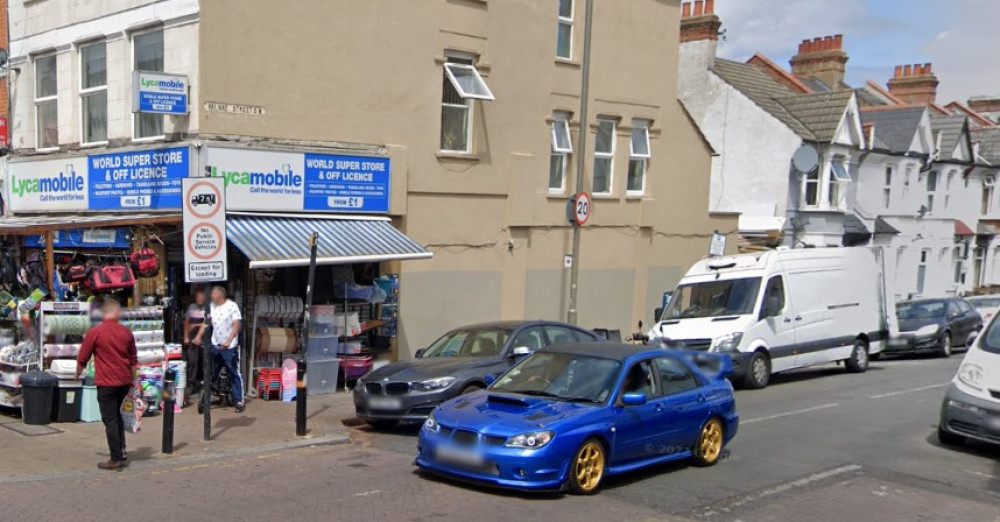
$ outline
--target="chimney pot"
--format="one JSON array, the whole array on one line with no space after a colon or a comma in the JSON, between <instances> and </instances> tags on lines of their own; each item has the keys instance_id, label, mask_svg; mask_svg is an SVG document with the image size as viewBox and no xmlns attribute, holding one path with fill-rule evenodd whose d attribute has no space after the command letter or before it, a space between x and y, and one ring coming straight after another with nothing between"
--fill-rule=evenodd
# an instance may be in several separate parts
<instances>
[{"instance_id":1,"label":"chimney pot","mask_svg":"<svg viewBox=\"0 0 1000 522\"><path fill-rule=\"evenodd\" d=\"M929 75L933 74L932 65L932 63L926 63L924 66L924 73L928 75Z\"/></svg>"},{"instance_id":2,"label":"chimney pot","mask_svg":"<svg viewBox=\"0 0 1000 522\"><path fill-rule=\"evenodd\" d=\"M714 14L714 6L715 0L705 0L705 14L707 15Z\"/></svg>"},{"instance_id":3,"label":"chimney pot","mask_svg":"<svg viewBox=\"0 0 1000 522\"><path fill-rule=\"evenodd\" d=\"M682 4L682 18L687 18L691 17L692 9L692 4L688 2L686 2Z\"/></svg>"},{"instance_id":4,"label":"chimney pot","mask_svg":"<svg viewBox=\"0 0 1000 522\"><path fill-rule=\"evenodd\" d=\"M844 36L843 34L839 34L834 36L834 41L835 49L838 50L842 50L843 48L843 40Z\"/></svg>"},{"instance_id":5,"label":"chimney pot","mask_svg":"<svg viewBox=\"0 0 1000 522\"><path fill-rule=\"evenodd\" d=\"M807 53L809 44L811 42L808 40L803 40L800 44L798 54L802 55Z\"/></svg>"},{"instance_id":6,"label":"chimney pot","mask_svg":"<svg viewBox=\"0 0 1000 522\"><path fill-rule=\"evenodd\" d=\"M895 70L894 78L899 78L903 77L903 66L897 66L896 65Z\"/></svg>"},{"instance_id":7,"label":"chimney pot","mask_svg":"<svg viewBox=\"0 0 1000 522\"><path fill-rule=\"evenodd\" d=\"M913 74L913 69L912 65L905 65L904 68L904 72L903 76L906 77L911 77Z\"/></svg>"},{"instance_id":8,"label":"chimney pot","mask_svg":"<svg viewBox=\"0 0 1000 522\"><path fill-rule=\"evenodd\" d=\"M696 0L694 3L694 16L697 17L704 15L704 0Z\"/></svg>"}]
</instances>

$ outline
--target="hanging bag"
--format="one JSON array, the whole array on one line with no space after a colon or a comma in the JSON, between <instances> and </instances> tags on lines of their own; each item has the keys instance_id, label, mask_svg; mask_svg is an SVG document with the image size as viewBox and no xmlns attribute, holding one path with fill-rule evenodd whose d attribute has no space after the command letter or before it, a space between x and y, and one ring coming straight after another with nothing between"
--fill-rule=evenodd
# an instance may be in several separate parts
<instances>
[{"instance_id":1,"label":"hanging bag","mask_svg":"<svg viewBox=\"0 0 1000 522\"><path fill-rule=\"evenodd\" d=\"M131 254L130 259L131 268L134 274L139 277L150 278L155 277L159 271L159 260L154 250L143 245L140 249Z\"/></svg>"},{"instance_id":2,"label":"hanging bag","mask_svg":"<svg viewBox=\"0 0 1000 522\"><path fill-rule=\"evenodd\" d=\"M131 288L135 286L135 279L130 267L126 265L105 265L92 270L87 280L90 289L97 292L112 291Z\"/></svg>"}]
</instances>

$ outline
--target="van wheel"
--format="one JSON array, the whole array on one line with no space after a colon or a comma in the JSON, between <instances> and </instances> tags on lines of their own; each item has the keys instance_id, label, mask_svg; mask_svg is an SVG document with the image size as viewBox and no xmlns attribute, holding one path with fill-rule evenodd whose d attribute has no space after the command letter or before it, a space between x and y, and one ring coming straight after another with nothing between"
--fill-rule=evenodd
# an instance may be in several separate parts
<instances>
[{"instance_id":1,"label":"van wheel","mask_svg":"<svg viewBox=\"0 0 1000 522\"><path fill-rule=\"evenodd\" d=\"M749 362L747 372L743 382L745 387L751 389L761 389L767 387L771 373L771 367L769 358L764 352L760 351L754 353Z\"/></svg>"},{"instance_id":2,"label":"van wheel","mask_svg":"<svg viewBox=\"0 0 1000 522\"><path fill-rule=\"evenodd\" d=\"M846 370L850 373L864 373L868 368L869 364L868 343L862 339L858 339L855 343L850 358L845 361Z\"/></svg>"},{"instance_id":3,"label":"van wheel","mask_svg":"<svg viewBox=\"0 0 1000 522\"><path fill-rule=\"evenodd\" d=\"M945 332L942 336L939 349L938 355L943 358L949 358L952 354L952 338L950 332Z\"/></svg>"}]
</instances>

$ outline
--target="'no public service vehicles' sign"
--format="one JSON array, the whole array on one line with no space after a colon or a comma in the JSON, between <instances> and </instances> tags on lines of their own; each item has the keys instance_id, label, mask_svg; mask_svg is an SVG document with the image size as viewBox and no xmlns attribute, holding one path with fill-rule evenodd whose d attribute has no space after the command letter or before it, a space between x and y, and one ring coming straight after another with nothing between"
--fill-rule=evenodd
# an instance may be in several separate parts
<instances>
[{"instance_id":1,"label":"'no public service vehicles' sign","mask_svg":"<svg viewBox=\"0 0 1000 522\"><path fill-rule=\"evenodd\" d=\"M183 180L183 215L185 280L189 283L206 283L226 280L228 276L226 245L226 212L224 180L217 178L188 178Z\"/></svg>"}]
</instances>

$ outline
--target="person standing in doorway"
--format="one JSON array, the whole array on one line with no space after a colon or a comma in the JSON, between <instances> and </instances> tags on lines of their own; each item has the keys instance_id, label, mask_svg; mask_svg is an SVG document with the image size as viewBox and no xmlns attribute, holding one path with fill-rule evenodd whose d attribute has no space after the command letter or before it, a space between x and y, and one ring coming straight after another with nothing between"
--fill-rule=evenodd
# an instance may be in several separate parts
<instances>
[{"instance_id":1,"label":"person standing in doorway","mask_svg":"<svg viewBox=\"0 0 1000 522\"><path fill-rule=\"evenodd\" d=\"M203 373L202 354L204 333L206 328L205 313L205 292L203 288L197 287L194 294L194 302L188 307L184 319L184 339L187 382L185 397L185 401L197 396L202 387Z\"/></svg>"},{"instance_id":2,"label":"person standing in doorway","mask_svg":"<svg viewBox=\"0 0 1000 522\"><path fill-rule=\"evenodd\" d=\"M131 331L119 323L120 313L120 304L114 298L107 298L101 306L103 320L101 324L89 330L83 340L77 360L76 378L79 380L92 356L95 360L95 382L97 389L99 407L106 434L110 455L110 460L98 464L99 468L105 470L120 471L128 457L125 448L125 428L121 413L121 407L137 377L137 352L134 337Z\"/></svg>"},{"instance_id":3,"label":"person standing in doorway","mask_svg":"<svg viewBox=\"0 0 1000 522\"><path fill-rule=\"evenodd\" d=\"M240 369L240 357L238 341L242 318L239 308L235 303L227 298L226 290L220 286L214 286L211 292L211 300L210 317L212 329L211 343L213 362L213 382L217 380L223 364L226 368L230 379L233 402L237 413L241 413L246 410L243 395L243 384Z\"/></svg>"}]
</instances>

